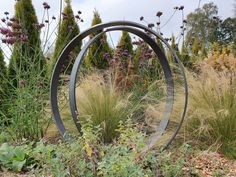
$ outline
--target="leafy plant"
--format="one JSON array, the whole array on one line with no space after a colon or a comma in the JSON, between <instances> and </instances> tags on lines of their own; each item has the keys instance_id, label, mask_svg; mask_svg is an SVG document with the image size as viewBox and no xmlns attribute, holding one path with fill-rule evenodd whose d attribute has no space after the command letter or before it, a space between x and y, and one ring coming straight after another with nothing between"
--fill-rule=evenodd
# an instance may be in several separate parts
<instances>
[{"instance_id":1,"label":"leafy plant","mask_svg":"<svg viewBox=\"0 0 236 177\"><path fill-rule=\"evenodd\" d=\"M0 150L0 164L2 165L9 170L12 170L18 172L22 171L24 169L28 168L32 168L35 164L35 162L29 156L30 150L27 145L23 146L16 146L18 147L11 146L6 143L5 143L1 145Z\"/></svg>"}]
</instances>

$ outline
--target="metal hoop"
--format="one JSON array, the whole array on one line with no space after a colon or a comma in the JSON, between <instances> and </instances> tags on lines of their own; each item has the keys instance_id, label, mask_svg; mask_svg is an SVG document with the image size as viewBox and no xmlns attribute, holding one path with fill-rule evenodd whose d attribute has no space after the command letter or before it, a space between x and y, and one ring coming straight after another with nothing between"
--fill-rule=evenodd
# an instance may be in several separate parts
<instances>
[{"instance_id":1,"label":"metal hoop","mask_svg":"<svg viewBox=\"0 0 236 177\"><path fill-rule=\"evenodd\" d=\"M169 120L172 110L173 106L174 92L174 85L172 76L169 64L164 54L156 43L151 37L145 33L148 32L156 37L162 41L166 45L173 55L175 61L179 66L184 81L185 97L185 102L180 122L177 128L172 136L164 147L165 150L168 146L174 139L179 131L182 125L186 112L188 100L188 88L184 68L176 54L170 46L161 36L151 29L137 23L125 21L117 21L115 22L100 24L95 26L83 32L74 38L65 48L61 54L56 64L51 81L51 105L54 119L60 133L67 141L68 139L67 132L61 119L60 114L58 107L57 93L58 89L58 84L60 72L63 62L76 45L86 37L92 33L106 29L105 30L91 39L83 48L77 58L75 62L71 73L70 86L70 105L73 119L78 130L81 131L81 126L79 122L75 96L75 87L77 75L78 71L84 55L88 49L91 44L104 33L110 31L124 30L132 33L138 36L148 43L157 55L163 69L166 80L167 86L167 92L166 105L163 117L157 130L155 141L157 141L165 131L168 125Z\"/></svg>"}]
</instances>

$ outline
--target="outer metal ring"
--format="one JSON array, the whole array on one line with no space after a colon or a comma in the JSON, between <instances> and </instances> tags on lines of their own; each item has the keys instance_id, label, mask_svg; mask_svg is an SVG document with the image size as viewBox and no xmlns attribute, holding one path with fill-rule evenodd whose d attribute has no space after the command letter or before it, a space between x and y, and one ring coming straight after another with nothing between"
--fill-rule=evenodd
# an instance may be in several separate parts
<instances>
[{"instance_id":1,"label":"outer metal ring","mask_svg":"<svg viewBox=\"0 0 236 177\"><path fill-rule=\"evenodd\" d=\"M125 30L135 34L142 38L153 48L157 55L163 68L166 80L167 86L167 93L166 106L162 120L157 131L159 137L163 134L165 130L168 125L170 115L172 110L173 102L173 98L174 86L172 77L169 65L164 54L160 49L153 39L147 36L145 32L148 32L153 35L160 39L168 48L172 53L176 62L179 66L184 81L185 95L185 102L180 122L177 128L174 133L170 139L164 147L165 148L173 141L181 127L186 113L188 98L188 88L184 68L176 54L167 42L158 34L154 31L144 26L133 22L117 21L115 22L100 24L95 26L83 32L74 38L65 48L61 54L56 64L51 81L51 105L54 119L59 131L63 137L67 140L68 139L66 130L60 116L60 113L58 107L58 99L57 101L59 74L60 76L60 70L65 60L71 51L75 48L77 44L90 34L104 29L110 27L115 27L117 28L107 29L104 31ZM93 41L100 37L104 32L99 34L89 41L84 47L77 58L74 66L73 66L70 83L70 104L73 118L79 132L81 129L80 123L78 121L78 117L75 96L75 87L77 72L84 55L89 47ZM146 31L144 32L137 29L139 29Z\"/></svg>"}]
</instances>

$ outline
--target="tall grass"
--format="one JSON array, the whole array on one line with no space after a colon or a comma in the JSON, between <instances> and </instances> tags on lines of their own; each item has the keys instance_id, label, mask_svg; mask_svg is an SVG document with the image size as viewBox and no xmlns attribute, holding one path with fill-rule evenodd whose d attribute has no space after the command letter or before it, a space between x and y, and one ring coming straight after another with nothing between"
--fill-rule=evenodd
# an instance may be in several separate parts
<instances>
[{"instance_id":1,"label":"tall grass","mask_svg":"<svg viewBox=\"0 0 236 177\"><path fill-rule=\"evenodd\" d=\"M187 127L193 134L197 135L202 139L211 144L216 143L220 146L220 150L225 154L230 157L236 158L236 93L236 78L233 73L225 72L218 72L209 67L204 67L201 75L197 78L192 77L189 79L190 87L190 99L189 112L187 122Z\"/></svg>"},{"instance_id":2,"label":"tall grass","mask_svg":"<svg viewBox=\"0 0 236 177\"><path fill-rule=\"evenodd\" d=\"M116 88L114 83L109 75L105 78L97 73L93 73L95 74L90 75L83 79L80 85L76 90L77 94L77 98L78 108L79 114L82 121L91 120L94 126L100 125L102 132L102 137L105 142L111 142L113 138L119 136L116 130L118 126L120 121L124 121L132 114L134 110L134 106L130 103L130 95L122 95Z\"/></svg>"}]
</instances>

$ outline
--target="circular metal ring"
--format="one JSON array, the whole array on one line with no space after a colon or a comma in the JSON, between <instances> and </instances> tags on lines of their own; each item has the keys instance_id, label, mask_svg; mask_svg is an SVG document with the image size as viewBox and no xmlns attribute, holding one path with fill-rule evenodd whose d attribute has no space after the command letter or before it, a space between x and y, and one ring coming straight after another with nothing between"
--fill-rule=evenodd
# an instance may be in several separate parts
<instances>
[{"instance_id":1,"label":"circular metal ring","mask_svg":"<svg viewBox=\"0 0 236 177\"><path fill-rule=\"evenodd\" d=\"M64 138L67 139L67 135L66 130L60 116L60 112L59 112L57 96L58 92L58 84L60 73L61 68L64 62L64 61L69 54L75 47L78 43L79 42L92 33L102 30L109 27L122 26L123 28L126 26L133 27L132 30L136 28L146 31L160 39L168 48L170 50L174 57L174 59L179 66L182 76L183 76L185 93L185 102L182 113L180 122L177 128L172 136L164 147L165 148L171 143L176 136L182 125L186 112L188 100L188 87L183 65L181 63L176 54L171 47L159 34L143 25L138 24L138 23L123 21L117 21L115 22L114 22L102 24L97 25L83 32L74 38L66 47L61 54L55 66L53 74L51 81L51 104L53 115L53 117L55 121L59 131ZM72 103L72 109L72 113L74 121L77 121L77 113L76 102L74 102L75 104ZM163 128L165 129L168 124L169 120L169 118L167 115L167 119L163 119L166 121L162 121L159 127L162 127L161 132L163 129L163 132L159 134L165 133L164 132ZM77 73L75 64L73 68L72 75L74 78ZM81 128L79 123L77 122L76 124L78 131ZM167 86L167 90L171 91L175 88L168 88ZM171 102L172 97L168 97L171 99L169 100L167 96L167 102L170 101ZM72 96L73 95L73 91L71 91L70 96ZM71 90L75 89L70 86L70 91ZM76 99L71 97L70 101ZM76 63L80 62L78 59ZM81 52L86 48L84 47ZM84 54L80 53L79 56ZM77 66L79 67L79 63ZM71 83L73 79L71 79ZM128 30L128 28L125 29ZM143 36L143 31L142 34ZM152 40L151 43L153 42Z\"/></svg>"}]
</instances>

